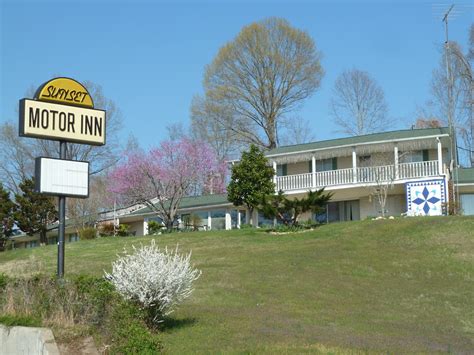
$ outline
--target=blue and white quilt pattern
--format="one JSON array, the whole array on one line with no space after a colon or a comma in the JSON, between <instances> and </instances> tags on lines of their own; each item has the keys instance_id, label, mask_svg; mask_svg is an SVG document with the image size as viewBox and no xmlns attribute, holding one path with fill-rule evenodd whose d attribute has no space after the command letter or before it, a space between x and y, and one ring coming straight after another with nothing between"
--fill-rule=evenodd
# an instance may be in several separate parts
<instances>
[{"instance_id":1,"label":"blue and white quilt pattern","mask_svg":"<svg viewBox=\"0 0 474 355\"><path fill-rule=\"evenodd\" d=\"M407 211L407 215L419 215L434 216L443 214L443 206L446 202L446 188L444 179L437 179L435 180L429 180L410 182L406 183Z\"/></svg>"}]
</instances>

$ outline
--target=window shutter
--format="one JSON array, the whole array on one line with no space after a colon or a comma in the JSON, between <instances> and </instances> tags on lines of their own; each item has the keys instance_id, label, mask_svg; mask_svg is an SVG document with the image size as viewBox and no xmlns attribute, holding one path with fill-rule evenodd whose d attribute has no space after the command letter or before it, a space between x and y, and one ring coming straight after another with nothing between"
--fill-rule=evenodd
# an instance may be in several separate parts
<instances>
[{"instance_id":1,"label":"window shutter","mask_svg":"<svg viewBox=\"0 0 474 355\"><path fill-rule=\"evenodd\" d=\"M308 172L311 173L312 171L312 161L311 160L307 163L309 163L308 166Z\"/></svg>"},{"instance_id":2,"label":"window shutter","mask_svg":"<svg viewBox=\"0 0 474 355\"><path fill-rule=\"evenodd\" d=\"M282 167L282 176L287 176L287 164L283 164Z\"/></svg>"},{"instance_id":3,"label":"window shutter","mask_svg":"<svg viewBox=\"0 0 474 355\"><path fill-rule=\"evenodd\" d=\"M337 170L337 158L332 158L332 170Z\"/></svg>"},{"instance_id":4,"label":"window shutter","mask_svg":"<svg viewBox=\"0 0 474 355\"><path fill-rule=\"evenodd\" d=\"M424 150L422 151L423 157L423 161L429 161L429 152L428 150Z\"/></svg>"}]
</instances>

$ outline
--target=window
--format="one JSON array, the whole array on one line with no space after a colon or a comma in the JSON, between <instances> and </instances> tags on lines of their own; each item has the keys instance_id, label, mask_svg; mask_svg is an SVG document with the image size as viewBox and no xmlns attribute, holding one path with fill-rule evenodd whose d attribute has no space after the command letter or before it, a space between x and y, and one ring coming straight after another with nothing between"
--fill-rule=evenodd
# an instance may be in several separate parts
<instances>
[{"instance_id":1,"label":"window","mask_svg":"<svg viewBox=\"0 0 474 355\"><path fill-rule=\"evenodd\" d=\"M418 162L429 161L429 151L427 150L421 150L419 151L415 151L409 152L399 153L400 161L403 163L411 163Z\"/></svg>"},{"instance_id":2,"label":"window","mask_svg":"<svg viewBox=\"0 0 474 355\"><path fill-rule=\"evenodd\" d=\"M367 167L371 166L371 156L369 155L365 155L363 156L359 156L358 158L359 162L358 166L361 167Z\"/></svg>"},{"instance_id":3,"label":"window","mask_svg":"<svg viewBox=\"0 0 474 355\"><path fill-rule=\"evenodd\" d=\"M214 210L216 211L211 211L211 226L213 230L218 230L225 229L225 210Z\"/></svg>"},{"instance_id":4,"label":"window","mask_svg":"<svg viewBox=\"0 0 474 355\"><path fill-rule=\"evenodd\" d=\"M460 196L462 211L464 215L474 215L474 194L461 194Z\"/></svg>"},{"instance_id":5,"label":"window","mask_svg":"<svg viewBox=\"0 0 474 355\"><path fill-rule=\"evenodd\" d=\"M258 225L259 227L266 226L273 226L274 221L273 218L266 218L263 214L263 213L259 211L258 214Z\"/></svg>"},{"instance_id":6,"label":"window","mask_svg":"<svg viewBox=\"0 0 474 355\"><path fill-rule=\"evenodd\" d=\"M329 159L316 160L316 172L321 172L326 171L337 170L337 158L327 158Z\"/></svg>"},{"instance_id":7,"label":"window","mask_svg":"<svg viewBox=\"0 0 474 355\"><path fill-rule=\"evenodd\" d=\"M287 164L278 164L277 167L277 176L287 176Z\"/></svg>"}]
</instances>

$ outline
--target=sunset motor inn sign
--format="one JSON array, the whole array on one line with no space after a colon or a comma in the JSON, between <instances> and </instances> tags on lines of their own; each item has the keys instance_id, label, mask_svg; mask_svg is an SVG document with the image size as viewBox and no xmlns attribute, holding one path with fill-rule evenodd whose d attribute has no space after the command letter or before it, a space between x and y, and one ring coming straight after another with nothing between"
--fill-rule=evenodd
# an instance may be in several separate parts
<instances>
[{"instance_id":1,"label":"sunset motor inn sign","mask_svg":"<svg viewBox=\"0 0 474 355\"><path fill-rule=\"evenodd\" d=\"M64 274L65 197L87 198L89 194L89 162L66 160L67 142L100 146L105 144L106 136L106 111L94 109L93 99L87 89L81 84L73 79L60 77L53 79L40 86L35 95L34 100L21 98L19 108L19 136L60 141L60 159L48 157L37 157L35 164L35 190L40 193L59 196L59 211L58 266L57 275L62 278Z\"/></svg>"}]
</instances>

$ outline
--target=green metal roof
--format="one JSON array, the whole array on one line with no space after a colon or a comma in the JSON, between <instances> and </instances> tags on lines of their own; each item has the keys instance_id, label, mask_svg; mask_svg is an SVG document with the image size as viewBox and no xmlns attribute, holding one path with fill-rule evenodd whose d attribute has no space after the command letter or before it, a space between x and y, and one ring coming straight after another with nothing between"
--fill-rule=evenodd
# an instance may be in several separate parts
<instances>
[{"instance_id":1,"label":"green metal roof","mask_svg":"<svg viewBox=\"0 0 474 355\"><path fill-rule=\"evenodd\" d=\"M455 181L460 184L463 184L470 183L474 184L474 168L460 168L457 170L458 174L457 180L456 177L456 173L455 176Z\"/></svg>"},{"instance_id":2,"label":"green metal roof","mask_svg":"<svg viewBox=\"0 0 474 355\"><path fill-rule=\"evenodd\" d=\"M399 140L421 137L420 138L428 136L444 135L449 134L449 130L446 126L441 128L413 129L393 131L370 134L322 141L308 143L288 146L279 147L268 151L265 155L270 156L303 151L308 151L328 148L342 146L346 146L362 144L367 144L375 142Z\"/></svg>"},{"instance_id":3,"label":"green metal roof","mask_svg":"<svg viewBox=\"0 0 474 355\"><path fill-rule=\"evenodd\" d=\"M227 199L227 194L214 194L212 195L207 195L191 197L184 197L181 201L179 205L179 210L190 208L196 208L205 206L222 205L227 204L231 204ZM128 216L135 216L145 214L152 212L149 207L148 207L135 211L132 213L128 214Z\"/></svg>"}]
</instances>

